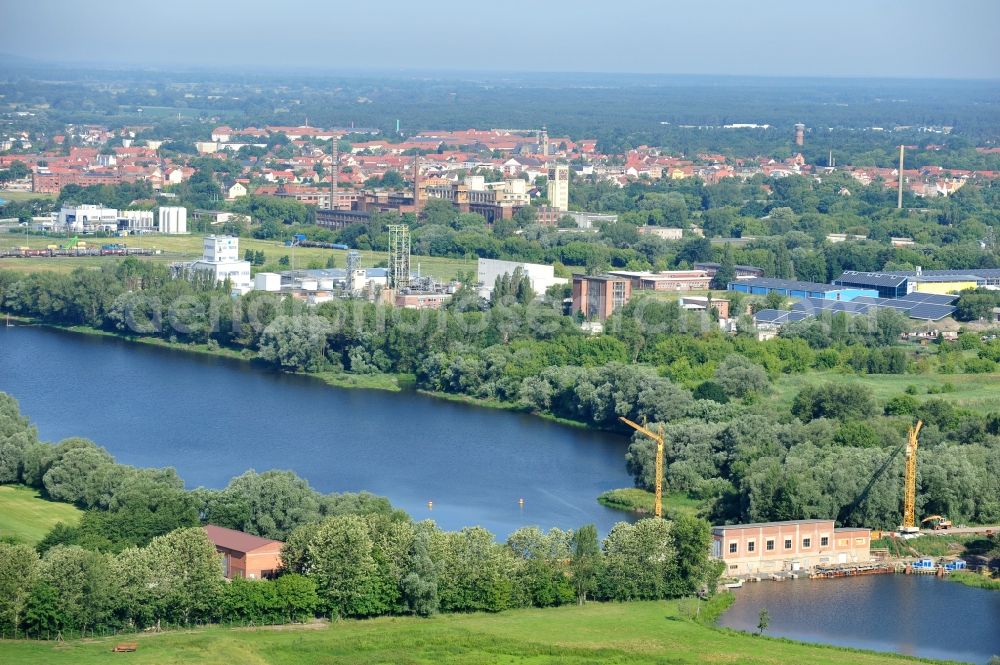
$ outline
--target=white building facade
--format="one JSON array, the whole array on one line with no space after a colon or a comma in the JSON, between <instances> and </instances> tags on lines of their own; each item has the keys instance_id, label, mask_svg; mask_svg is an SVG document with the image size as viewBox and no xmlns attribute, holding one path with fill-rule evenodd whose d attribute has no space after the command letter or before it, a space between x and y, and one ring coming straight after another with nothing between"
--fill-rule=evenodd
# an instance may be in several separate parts
<instances>
[{"instance_id":1,"label":"white building facade","mask_svg":"<svg viewBox=\"0 0 1000 665\"><path fill-rule=\"evenodd\" d=\"M159 228L159 232L163 234L178 235L187 233L187 208L180 206L162 206L158 208Z\"/></svg>"},{"instance_id":2,"label":"white building facade","mask_svg":"<svg viewBox=\"0 0 1000 665\"><path fill-rule=\"evenodd\" d=\"M63 206L58 215L58 224L68 231L77 232L117 231L118 225L118 210L106 208L99 205L86 204L75 206Z\"/></svg>"},{"instance_id":3,"label":"white building facade","mask_svg":"<svg viewBox=\"0 0 1000 665\"><path fill-rule=\"evenodd\" d=\"M568 165L560 164L549 167L548 174L548 179L547 194L550 205L564 212L569 211L569 169Z\"/></svg>"},{"instance_id":4,"label":"white building facade","mask_svg":"<svg viewBox=\"0 0 1000 665\"><path fill-rule=\"evenodd\" d=\"M154 230L154 216L152 211L136 210L126 210L120 212L119 219L120 223L119 226L130 232L150 232Z\"/></svg>"},{"instance_id":5,"label":"white building facade","mask_svg":"<svg viewBox=\"0 0 1000 665\"><path fill-rule=\"evenodd\" d=\"M528 276L532 289L538 297L543 295L548 288L555 284L568 284L568 279L554 276L554 267L550 265L526 263L519 262L479 258L477 269L477 280L480 285L479 296L486 298L491 298L497 277L504 275L511 275L518 267Z\"/></svg>"},{"instance_id":6,"label":"white building facade","mask_svg":"<svg viewBox=\"0 0 1000 665\"><path fill-rule=\"evenodd\" d=\"M193 263L191 267L193 271L211 274L214 280L220 284L229 279L234 291L244 293L252 289L253 285L251 278L251 263L239 259L239 239L231 236L219 236L211 235L204 238L203 255L202 259Z\"/></svg>"}]
</instances>

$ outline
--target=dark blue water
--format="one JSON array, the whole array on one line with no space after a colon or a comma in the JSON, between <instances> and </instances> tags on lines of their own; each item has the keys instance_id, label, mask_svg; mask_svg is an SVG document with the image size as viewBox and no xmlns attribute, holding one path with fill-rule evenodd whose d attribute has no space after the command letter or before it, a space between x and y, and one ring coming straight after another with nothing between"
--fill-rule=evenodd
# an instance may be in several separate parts
<instances>
[{"instance_id":1,"label":"dark blue water","mask_svg":"<svg viewBox=\"0 0 1000 665\"><path fill-rule=\"evenodd\" d=\"M447 530L480 524L502 538L523 525L570 528L593 522L604 534L624 514L601 507L595 499L604 490L632 485L624 464L625 438L559 425L535 417L453 403L411 393L335 389L307 377L283 375L235 361L148 347L115 339L86 336L33 327L4 328L0 322L0 390L13 395L47 441L81 435L102 444L122 463L149 467L174 466L189 486L221 487L244 470L292 469L322 492L366 490L386 496L417 519L431 518Z\"/></svg>"},{"instance_id":2,"label":"dark blue water","mask_svg":"<svg viewBox=\"0 0 1000 665\"><path fill-rule=\"evenodd\" d=\"M899 653L928 658L948 659L985 665L992 655L1000 655L1000 592L973 588L929 576L874 575L830 580L800 580L747 584L735 591L736 601L720 620L720 625L747 631L756 631L760 609L767 608L771 624L764 634L804 641Z\"/></svg>"}]
</instances>

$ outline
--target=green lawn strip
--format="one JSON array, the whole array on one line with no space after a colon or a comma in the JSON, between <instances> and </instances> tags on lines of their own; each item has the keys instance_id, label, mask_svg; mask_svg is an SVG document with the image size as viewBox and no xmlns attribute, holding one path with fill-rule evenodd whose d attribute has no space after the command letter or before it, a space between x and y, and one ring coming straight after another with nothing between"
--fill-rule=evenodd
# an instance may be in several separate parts
<instances>
[{"instance_id":1,"label":"green lawn strip","mask_svg":"<svg viewBox=\"0 0 1000 665\"><path fill-rule=\"evenodd\" d=\"M362 621L342 621L326 626L287 627L267 629L231 629L218 627L133 637L112 637L65 642L0 642L0 661L31 665L45 663L103 663L115 658L136 663L274 664L349 663L477 664L482 663L645 663L783 665L791 662L824 665L929 662L907 657L774 639L710 627L681 617L679 601L665 602L602 603L555 608L517 610L495 614L442 615L428 619L391 617ZM121 641L138 641L137 653L112 657L110 649Z\"/></svg>"}]
</instances>

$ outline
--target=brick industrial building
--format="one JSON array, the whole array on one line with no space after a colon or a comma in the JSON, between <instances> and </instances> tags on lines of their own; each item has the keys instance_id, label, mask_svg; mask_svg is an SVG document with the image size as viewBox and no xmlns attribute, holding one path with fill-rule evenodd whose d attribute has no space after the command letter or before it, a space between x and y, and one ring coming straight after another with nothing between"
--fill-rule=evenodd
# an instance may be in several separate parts
<instances>
[{"instance_id":1,"label":"brick industrial building","mask_svg":"<svg viewBox=\"0 0 1000 665\"><path fill-rule=\"evenodd\" d=\"M723 561L727 567L726 573L730 575L755 575L775 572L807 570L821 564L855 563L866 562L871 559L870 549L871 531L864 528L835 528L833 520L819 519L806 519L789 521L719 526L713 527L713 556Z\"/></svg>"},{"instance_id":2,"label":"brick industrial building","mask_svg":"<svg viewBox=\"0 0 1000 665\"><path fill-rule=\"evenodd\" d=\"M631 279L632 290L679 291L706 290L710 287L711 277L705 270L674 270L654 273L650 272L622 271L610 271L609 275Z\"/></svg>"},{"instance_id":3,"label":"brick industrial building","mask_svg":"<svg viewBox=\"0 0 1000 665\"><path fill-rule=\"evenodd\" d=\"M630 279L611 275L592 276L580 275L575 275L573 279L572 298L572 314L580 312L585 318L603 320L607 319L612 313L625 305L631 297L632 283Z\"/></svg>"}]
</instances>

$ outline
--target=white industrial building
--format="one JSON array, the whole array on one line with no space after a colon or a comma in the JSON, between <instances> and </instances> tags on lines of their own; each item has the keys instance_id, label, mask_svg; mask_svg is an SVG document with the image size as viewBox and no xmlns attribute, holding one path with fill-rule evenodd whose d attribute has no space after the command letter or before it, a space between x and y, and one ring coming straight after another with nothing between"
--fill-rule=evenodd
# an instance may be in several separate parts
<instances>
[{"instance_id":1,"label":"white industrial building","mask_svg":"<svg viewBox=\"0 0 1000 665\"><path fill-rule=\"evenodd\" d=\"M604 223L616 223L618 220L618 214L599 213L572 211L567 213L576 223L579 229L589 229L593 228L595 224Z\"/></svg>"},{"instance_id":2,"label":"white industrial building","mask_svg":"<svg viewBox=\"0 0 1000 665\"><path fill-rule=\"evenodd\" d=\"M253 288L253 283L251 279L251 263L239 258L239 241L236 237L211 235L204 238L204 249L202 259L193 263L190 268L196 272L210 273L216 282L222 283L228 278L235 292L245 293Z\"/></svg>"},{"instance_id":3,"label":"white industrial building","mask_svg":"<svg viewBox=\"0 0 1000 665\"><path fill-rule=\"evenodd\" d=\"M174 235L187 234L187 208L180 206L162 206L158 208L159 228L160 233L165 234Z\"/></svg>"},{"instance_id":4,"label":"white industrial building","mask_svg":"<svg viewBox=\"0 0 1000 665\"><path fill-rule=\"evenodd\" d=\"M150 232L154 230L154 216L152 211L138 210L126 210L120 212L119 219L119 229L126 230L133 233L139 233Z\"/></svg>"},{"instance_id":5,"label":"white industrial building","mask_svg":"<svg viewBox=\"0 0 1000 665\"><path fill-rule=\"evenodd\" d=\"M480 285L479 295L484 298L491 298L495 283L497 278L506 274L511 276L518 267L529 277L532 289L538 297L543 295L550 286L557 284L568 284L568 279L554 276L554 266L548 265L479 258L477 269L477 280Z\"/></svg>"},{"instance_id":6,"label":"white industrial building","mask_svg":"<svg viewBox=\"0 0 1000 665\"><path fill-rule=\"evenodd\" d=\"M58 224L68 231L79 232L96 232L100 231L113 232L118 231L118 210L106 208L99 205L85 204L73 206L63 206L58 215Z\"/></svg>"}]
</instances>

